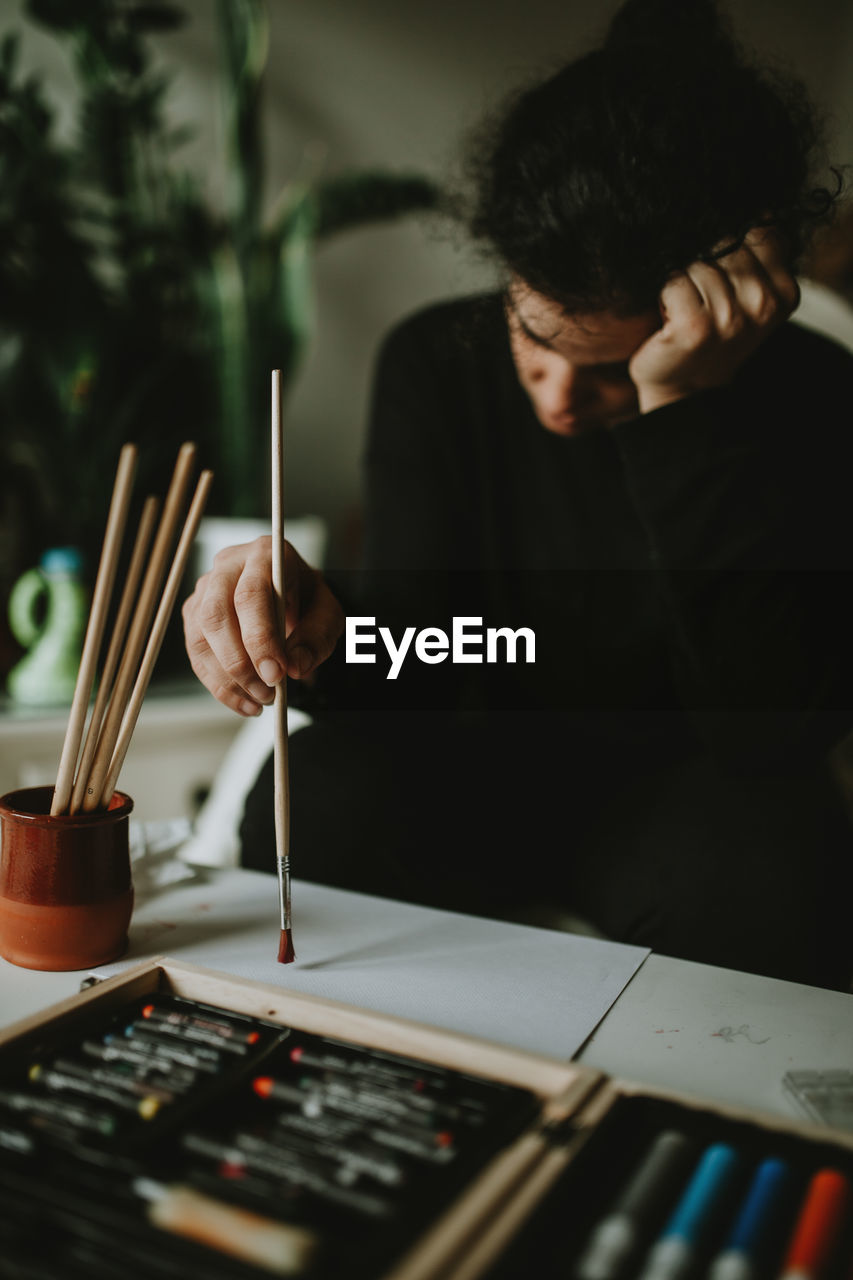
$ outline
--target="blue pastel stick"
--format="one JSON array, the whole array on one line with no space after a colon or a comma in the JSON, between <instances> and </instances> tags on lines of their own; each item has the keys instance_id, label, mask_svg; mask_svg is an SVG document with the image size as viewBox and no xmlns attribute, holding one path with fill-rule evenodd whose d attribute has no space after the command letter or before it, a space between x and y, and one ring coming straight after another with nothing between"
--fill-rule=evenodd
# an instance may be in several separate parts
<instances>
[{"instance_id":1,"label":"blue pastel stick","mask_svg":"<svg viewBox=\"0 0 853 1280\"><path fill-rule=\"evenodd\" d=\"M650 1251L640 1275L640 1280L680 1280L692 1269L705 1237L740 1170L741 1158L738 1152L728 1144L718 1143L706 1148L688 1185L662 1233Z\"/></svg>"},{"instance_id":2,"label":"blue pastel stick","mask_svg":"<svg viewBox=\"0 0 853 1280\"><path fill-rule=\"evenodd\" d=\"M788 1163L772 1156L764 1160L757 1168L738 1215L723 1248L714 1260L708 1274L708 1280L751 1280L756 1275L763 1251L769 1243L774 1227L778 1222L786 1202L786 1192L792 1184L793 1172Z\"/></svg>"}]
</instances>

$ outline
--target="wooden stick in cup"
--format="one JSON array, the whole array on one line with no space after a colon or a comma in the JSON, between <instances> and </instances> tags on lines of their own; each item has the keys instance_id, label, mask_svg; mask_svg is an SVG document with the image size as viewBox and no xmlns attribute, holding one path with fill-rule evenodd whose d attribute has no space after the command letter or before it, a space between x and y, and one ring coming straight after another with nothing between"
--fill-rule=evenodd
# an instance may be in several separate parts
<instances>
[{"instance_id":1,"label":"wooden stick in cup","mask_svg":"<svg viewBox=\"0 0 853 1280\"><path fill-rule=\"evenodd\" d=\"M295 959L292 937L290 871L290 805L286 674L275 687L274 720L274 815L281 926L278 962L289 963ZM272 474L272 583L280 637L283 643L286 635L285 618L283 463L282 387L280 370L273 370L272 377L271 430Z\"/></svg>"},{"instance_id":2,"label":"wooden stick in cup","mask_svg":"<svg viewBox=\"0 0 853 1280\"><path fill-rule=\"evenodd\" d=\"M118 563L123 535L128 513L137 460L137 448L132 444L125 444L120 453L101 554L66 735L63 745L51 807L51 816L65 813L71 799L75 773L96 667Z\"/></svg>"},{"instance_id":3,"label":"wooden stick in cup","mask_svg":"<svg viewBox=\"0 0 853 1280\"><path fill-rule=\"evenodd\" d=\"M104 714L112 688L112 683L121 655L124 640L160 505L156 497L152 496L146 499L143 509L120 603L100 678L97 696L90 720L76 776L69 811L72 815L78 812L82 804Z\"/></svg>"},{"instance_id":4,"label":"wooden stick in cup","mask_svg":"<svg viewBox=\"0 0 853 1280\"><path fill-rule=\"evenodd\" d=\"M198 529L213 478L213 471L205 470L200 475L157 611L130 700L127 707L99 799L100 807L107 807L116 788L119 773L123 764L147 689L166 631Z\"/></svg>"},{"instance_id":5,"label":"wooden stick in cup","mask_svg":"<svg viewBox=\"0 0 853 1280\"><path fill-rule=\"evenodd\" d=\"M87 812L98 808L122 722L137 674L140 658L149 633L150 625L180 519L195 459L196 445L186 442L180 449L132 622L110 702L100 732L82 803L82 809Z\"/></svg>"}]
</instances>

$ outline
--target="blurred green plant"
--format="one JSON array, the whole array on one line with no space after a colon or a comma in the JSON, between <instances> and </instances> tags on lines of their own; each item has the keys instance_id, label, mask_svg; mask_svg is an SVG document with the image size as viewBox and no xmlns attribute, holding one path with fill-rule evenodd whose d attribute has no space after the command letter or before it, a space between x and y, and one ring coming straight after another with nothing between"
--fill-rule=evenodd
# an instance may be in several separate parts
<instances>
[{"instance_id":1,"label":"blurred green plant","mask_svg":"<svg viewBox=\"0 0 853 1280\"><path fill-rule=\"evenodd\" d=\"M362 172L323 176L309 162L273 201L267 200L260 128L270 20L264 0L216 0L221 49L221 94L225 118L225 208L214 207L201 179L181 165L176 155L189 133L167 123L167 100L172 83L151 55L150 37L178 27L185 18L178 5L123 0L26 0L24 17L57 37L68 53L78 91L72 137L62 142L41 79L21 73L17 33L0 39L0 442L0 512L39 521L33 555L52 542L75 542L91 552L97 546L120 443L132 439L140 445L143 485L163 487L180 441L194 438L217 474L212 512L242 516L265 514L267 449L270 369L282 368L286 385L297 369L312 329L311 265L316 244L334 232L436 206L435 185L419 175Z\"/></svg>"}]
</instances>

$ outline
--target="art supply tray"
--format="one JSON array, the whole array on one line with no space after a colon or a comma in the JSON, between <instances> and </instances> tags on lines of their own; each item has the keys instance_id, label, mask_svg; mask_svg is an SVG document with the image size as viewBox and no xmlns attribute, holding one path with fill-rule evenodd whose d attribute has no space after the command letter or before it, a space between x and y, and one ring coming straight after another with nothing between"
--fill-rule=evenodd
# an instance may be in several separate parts
<instances>
[{"instance_id":1,"label":"art supply tray","mask_svg":"<svg viewBox=\"0 0 853 1280\"><path fill-rule=\"evenodd\" d=\"M304 1275L312 1280L512 1280L523 1277L608 1280L583 1271L591 1237L660 1136L675 1130L689 1155L689 1168L717 1143L732 1151L733 1171L703 1232L694 1271L720 1251L756 1168L771 1155L785 1163L788 1183L777 1207L781 1217L754 1261L752 1280L777 1274L801 1204L817 1171L830 1167L853 1187L853 1136L611 1080L593 1070L164 959L109 979L35 1018L17 1024L0 1037L0 1276L23 1280L126 1280L165 1276L191 1280L256 1280L265 1275ZM611 1275L617 1280L640 1274L642 1259L665 1225L682 1188L671 1181L645 1210L636 1241ZM843 1204L822 1276L848 1280L853 1249L853 1202Z\"/></svg>"}]
</instances>

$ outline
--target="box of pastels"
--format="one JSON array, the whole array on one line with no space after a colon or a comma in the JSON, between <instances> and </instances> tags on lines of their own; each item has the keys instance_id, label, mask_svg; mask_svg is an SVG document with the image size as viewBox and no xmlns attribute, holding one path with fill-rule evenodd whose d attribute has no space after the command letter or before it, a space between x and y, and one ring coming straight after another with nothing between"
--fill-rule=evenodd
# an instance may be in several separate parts
<instances>
[{"instance_id":1,"label":"box of pastels","mask_svg":"<svg viewBox=\"0 0 853 1280\"><path fill-rule=\"evenodd\" d=\"M163 960L128 971L8 1030L0 1041L0 1276L24 1280L255 1280L271 1274L321 1280L511 1280L522 1277L586 1280L771 1280L849 1280L853 1272L853 1135L752 1114L603 1077L594 1071L402 1020Z\"/></svg>"}]
</instances>

